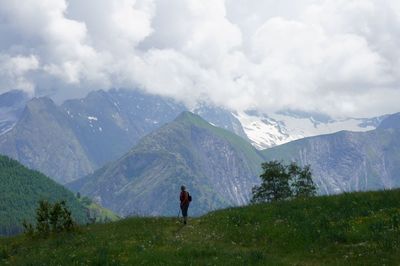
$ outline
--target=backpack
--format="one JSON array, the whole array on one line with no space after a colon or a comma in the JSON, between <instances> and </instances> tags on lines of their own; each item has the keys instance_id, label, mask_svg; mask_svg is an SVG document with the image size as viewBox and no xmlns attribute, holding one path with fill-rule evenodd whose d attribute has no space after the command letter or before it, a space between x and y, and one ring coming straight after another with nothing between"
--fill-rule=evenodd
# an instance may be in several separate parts
<instances>
[{"instance_id":1,"label":"backpack","mask_svg":"<svg viewBox=\"0 0 400 266\"><path fill-rule=\"evenodd\" d=\"M192 201L192 197L189 193L190 192L186 192L188 193L188 200L190 203Z\"/></svg>"}]
</instances>

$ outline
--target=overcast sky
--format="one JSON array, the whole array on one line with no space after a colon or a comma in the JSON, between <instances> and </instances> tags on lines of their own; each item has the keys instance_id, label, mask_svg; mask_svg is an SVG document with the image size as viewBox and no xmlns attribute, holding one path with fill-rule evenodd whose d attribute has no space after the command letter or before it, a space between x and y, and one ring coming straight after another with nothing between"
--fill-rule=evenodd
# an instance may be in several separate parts
<instances>
[{"instance_id":1,"label":"overcast sky","mask_svg":"<svg viewBox=\"0 0 400 266\"><path fill-rule=\"evenodd\" d=\"M0 93L17 88L39 95L51 95L57 99L81 96L94 89L108 89L112 87L140 88L153 93L171 96L191 106L203 101L210 102L237 110L254 109L269 112L286 109L320 112L335 116L348 116L365 117L400 111L400 0L333 0L329 1L295 0L83 0L0 0Z\"/></svg>"}]
</instances>

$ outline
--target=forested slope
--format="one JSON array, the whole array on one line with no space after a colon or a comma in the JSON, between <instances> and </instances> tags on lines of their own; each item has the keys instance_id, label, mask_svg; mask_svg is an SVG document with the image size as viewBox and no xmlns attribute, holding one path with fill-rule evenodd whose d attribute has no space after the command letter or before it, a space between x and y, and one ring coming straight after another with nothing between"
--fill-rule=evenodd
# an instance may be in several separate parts
<instances>
[{"instance_id":1,"label":"forested slope","mask_svg":"<svg viewBox=\"0 0 400 266\"><path fill-rule=\"evenodd\" d=\"M27 168L18 162L5 156L0 156L0 235L11 235L21 232L22 228L22 221L34 222L36 209L40 200L47 200L52 202L60 200L65 200L69 208L72 212L74 218L77 222L82 223L87 222L86 207L75 198L74 194L38 171L34 171Z\"/></svg>"}]
</instances>

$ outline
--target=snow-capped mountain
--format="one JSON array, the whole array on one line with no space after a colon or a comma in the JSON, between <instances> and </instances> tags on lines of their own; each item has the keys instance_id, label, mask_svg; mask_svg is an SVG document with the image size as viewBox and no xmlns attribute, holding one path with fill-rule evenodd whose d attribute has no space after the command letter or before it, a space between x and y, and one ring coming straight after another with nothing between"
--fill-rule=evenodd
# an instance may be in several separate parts
<instances>
[{"instance_id":1,"label":"snow-capped mountain","mask_svg":"<svg viewBox=\"0 0 400 266\"><path fill-rule=\"evenodd\" d=\"M291 141L308 137L332 133L344 130L358 132L368 131L376 128L385 116L373 118L350 118L334 119L323 115L291 112L282 112L270 114L262 114L252 110L247 112L240 112L232 113L239 121L245 133L253 145L258 149L263 149L286 143Z\"/></svg>"},{"instance_id":2,"label":"snow-capped mountain","mask_svg":"<svg viewBox=\"0 0 400 266\"><path fill-rule=\"evenodd\" d=\"M171 99L132 90L112 90L106 91L93 91L84 98L65 101L62 105L57 105L49 98L35 98L31 100L23 93L15 91L0 95L0 152L18 160L31 168L37 169L63 183L83 176L124 154L137 143L140 139L176 118L182 111L186 111L187 107ZM233 112L217 106L204 104L192 110L213 125L230 131L242 137L258 149L268 148L302 138L344 130L355 131L365 131L375 129L382 118L364 119L334 119L321 115L296 112L283 112L271 114L264 114L252 111L242 112Z\"/></svg>"},{"instance_id":3,"label":"snow-capped mountain","mask_svg":"<svg viewBox=\"0 0 400 266\"><path fill-rule=\"evenodd\" d=\"M222 108L203 103L201 106L189 111L199 115L214 125L228 130L248 140L258 149L264 149L279 145L295 140L307 137L337 132L343 130L359 132L372 130L376 128L385 116L373 118L346 118L336 119L320 114L289 111L267 114L254 111L232 112ZM66 101L63 105L65 110L72 119L88 112L87 119L80 124L80 128L90 126L92 131L103 131L107 126L102 124L106 119L99 121L97 116L91 114L100 112L102 116L107 113L104 109L105 104L99 95L109 95L107 102L113 102L117 111L112 118L127 134L143 136L167 122L186 109L183 105L162 97L126 90L111 90L107 93L99 91L91 93L84 99ZM11 130L19 119L29 98L26 94L20 91L11 91L0 95L0 135ZM125 120L131 120L132 117L141 122L146 129L136 126L129 131L129 127ZM90 110L80 110L79 103L89 102ZM139 137L136 137L134 142L128 142L131 147ZM122 101L122 107L118 106L117 101ZM155 99L167 104L161 105ZM159 118L155 117L153 113L157 113ZM89 134L88 139L94 138Z\"/></svg>"}]
</instances>

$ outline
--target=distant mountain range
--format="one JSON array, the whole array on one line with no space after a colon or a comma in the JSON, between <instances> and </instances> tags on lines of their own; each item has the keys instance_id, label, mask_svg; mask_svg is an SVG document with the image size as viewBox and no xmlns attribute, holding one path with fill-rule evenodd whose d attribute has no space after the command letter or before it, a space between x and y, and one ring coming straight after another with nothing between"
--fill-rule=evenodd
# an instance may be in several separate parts
<instances>
[{"instance_id":1,"label":"distant mountain range","mask_svg":"<svg viewBox=\"0 0 400 266\"><path fill-rule=\"evenodd\" d=\"M265 114L254 111L248 111L246 112L236 112L232 114L239 120L246 135L257 149L265 149L307 137L337 132L343 130L358 132L362 132L375 129L386 116L370 118L346 118L334 119L325 115L310 113L288 111L269 114Z\"/></svg>"},{"instance_id":2,"label":"distant mountain range","mask_svg":"<svg viewBox=\"0 0 400 266\"><path fill-rule=\"evenodd\" d=\"M386 189L400 187L400 113L389 116L381 122L380 126L375 130L364 132L353 132L343 131L332 134L306 138L268 149L262 152L265 159L270 160L274 159L288 161L296 161L302 164L311 164L316 182L319 188L320 193L327 194L344 192L345 191L356 191Z\"/></svg>"},{"instance_id":3,"label":"distant mountain range","mask_svg":"<svg viewBox=\"0 0 400 266\"><path fill-rule=\"evenodd\" d=\"M129 90L118 90L90 92L84 99L67 100L59 106L47 97L29 99L25 93L14 91L0 95L1 130L0 135L0 152L16 159L28 167L39 170L60 183L91 197L121 215L139 214L144 215L176 215L176 192L181 184L187 184L194 196L193 214L201 214L213 209L246 204L249 200L251 187L259 182L260 162L271 160L297 161L301 164L311 164L320 193L327 194L349 191L389 188L400 186L399 176L400 154L399 134L400 122L399 114L368 119L349 118L336 120L326 116L289 111L268 115L253 111L241 112L231 112L220 108L204 105L192 110L199 115L188 112L185 106L170 99ZM346 128L353 131L339 131ZM258 149L273 146L264 150Z\"/></svg>"},{"instance_id":4,"label":"distant mountain range","mask_svg":"<svg viewBox=\"0 0 400 266\"><path fill-rule=\"evenodd\" d=\"M258 177L263 159L258 151L242 138L226 130L213 126L197 115L187 112L183 112L175 120L143 138L133 149L114 162L108 164L93 174L72 183L68 187L98 200L104 206L113 210L121 215L178 215L178 198L181 184L186 184L193 196L192 214L202 214L214 209L229 206L243 205L249 201L252 186L258 183Z\"/></svg>"},{"instance_id":5,"label":"distant mountain range","mask_svg":"<svg viewBox=\"0 0 400 266\"><path fill-rule=\"evenodd\" d=\"M90 93L86 98L66 101L60 106L56 105L51 99L45 97L32 99L27 104L14 127L0 136L0 152L18 160L29 167L42 171L62 184L88 174L109 161L116 159L131 148L139 139L153 130L174 119L178 114L184 110L183 106L175 103L170 100L155 96L143 96L143 94L130 91L122 91L110 90L109 92L99 91Z\"/></svg>"},{"instance_id":6,"label":"distant mountain range","mask_svg":"<svg viewBox=\"0 0 400 266\"><path fill-rule=\"evenodd\" d=\"M98 199L104 206L122 215L136 214L147 215L173 215L177 207L177 193L181 184L187 184L196 200L193 204L193 214L201 214L215 208L242 205L248 202L252 186L259 182L260 162L271 160L296 161L303 165L310 163L320 194L331 194L347 191L371 190L400 187L400 145L399 114L388 116L377 129L367 132L354 132L342 131L337 133L306 138L261 151L254 148L243 139L226 130L213 126L195 114L184 112L173 122L168 124L145 137L129 152L114 162L107 165L93 174L67 185L71 189Z\"/></svg>"},{"instance_id":7,"label":"distant mountain range","mask_svg":"<svg viewBox=\"0 0 400 266\"><path fill-rule=\"evenodd\" d=\"M13 91L0 95L0 153L16 159L27 166L41 171L63 184L77 179L91 173L108 162L115 160L131 149L143 137L176 118L182 112L188 110L185 106L170 99L137 91L123 89L106 91L95 91L90 93L83 99L68 100L58 106L50 99L45 97L29 99L23 92ZM268 115L252 111L244 112L233 112L205 104L192 110L213 125L226 129L242 137L259 149L274 146L305 137L335 132L341 130L363 131L375 129L383 117L368 119L347 119L337 120L321 115L296 112L282 112L278 114Z\"/></svg>"}]
</instances>

